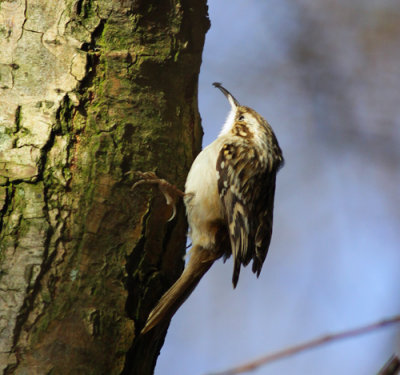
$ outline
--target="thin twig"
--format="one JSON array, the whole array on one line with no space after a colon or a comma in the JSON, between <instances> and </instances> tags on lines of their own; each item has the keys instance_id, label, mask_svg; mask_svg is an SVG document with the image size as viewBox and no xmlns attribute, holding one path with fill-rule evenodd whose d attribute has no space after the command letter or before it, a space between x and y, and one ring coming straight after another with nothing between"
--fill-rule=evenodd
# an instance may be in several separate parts
<instances>
[{"instance_id":1,"label":"thin twig","mask_svg":"<svg viewBox=\"0 0 400 375\"><path fill-rule=\"evenodd\" d=\"M396 355L392 355L379 372L378 375L395 375L399 373L400 371L400 359Z\"/></svg>"},{"instance_id":2,"label":"thin twig","mask_svg":"<svg viewBox=\"0 0 400 375\"><path fill-rule=\"evenodd\" d=\"M264 356L252 361L225 371L209 374L210 375L234 375L254 370L261 366L304 351L335 341L353 337L371 332L384 327L398 323L400 323L400 315L380 321L364 326L333 334L329 334L295 346L270 354Z\"/></svg>"}]
</instances>

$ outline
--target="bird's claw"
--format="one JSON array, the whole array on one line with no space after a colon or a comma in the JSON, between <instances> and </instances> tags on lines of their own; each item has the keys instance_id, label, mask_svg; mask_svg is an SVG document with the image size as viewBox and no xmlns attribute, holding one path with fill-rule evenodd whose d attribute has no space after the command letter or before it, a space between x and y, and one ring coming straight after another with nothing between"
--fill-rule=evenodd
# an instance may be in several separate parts
<instances>
[{"instance_id":1,"label":"bird's claw","mask_svg":"<svg viewBox=\"0 0 400 375\"><path fill-rule=\"evenodd\" d=\"M166 180L158 177L154 172L137 172L136 175L141 179L132 185L131 190L133 190L138 186L144 184L149 184L158 185L159 189L164 196L167 204L173 207L173 212L171 216L168 220L168 222L174 219L176 212L176 205L178 198L184 196L184 192L179 189L174 185L173 185Z\"/></svg>"}]
</instances>

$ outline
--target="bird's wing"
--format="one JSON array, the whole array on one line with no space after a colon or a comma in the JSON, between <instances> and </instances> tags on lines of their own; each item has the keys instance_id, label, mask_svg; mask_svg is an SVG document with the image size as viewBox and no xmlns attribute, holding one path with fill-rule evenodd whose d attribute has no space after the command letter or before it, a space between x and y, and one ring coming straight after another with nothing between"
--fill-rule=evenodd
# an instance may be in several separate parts
<instances>
[{"instance_id":1,"label":"bird's wing","mask_svg":"<svg viewBox=\"0 0 400 375\"><path fill-rule=\"evenodd\" d=\"M220 197L224 206L234 260L233 285L236 286L239 276L241 264L246 265L253 259L253 272L259 274L267 252L272 233L273 206L275 186L276 170L274 166L269 167L267 161L259 157L257 150L249 144L239 140L235 142L225 143L220 151L216 166L218 179L218 188Z\"/></svg>"}]
</instances>

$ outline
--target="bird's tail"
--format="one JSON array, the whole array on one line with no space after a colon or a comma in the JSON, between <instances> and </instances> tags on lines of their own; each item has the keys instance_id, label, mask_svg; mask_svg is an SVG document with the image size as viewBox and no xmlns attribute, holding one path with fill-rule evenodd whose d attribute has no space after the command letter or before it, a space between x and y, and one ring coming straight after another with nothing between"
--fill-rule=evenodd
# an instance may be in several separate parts
<instances>
[{"instance_id":1,"label":"bird's tail","mask_svg":"<svg viewBox=\"0 0 400 375\"><path fill-rule=\"evenodd\" d=\"M195 244L190 251L191 255L187 265L184 271L180 277L162 297L156 306L151 312L144 327L141 332L143 334L149 331L161 322L171 318L193 291L202 277L209 269L212 265L214 261L220 257L215 251L205 249Z\"/></svg>"}]
</instances>

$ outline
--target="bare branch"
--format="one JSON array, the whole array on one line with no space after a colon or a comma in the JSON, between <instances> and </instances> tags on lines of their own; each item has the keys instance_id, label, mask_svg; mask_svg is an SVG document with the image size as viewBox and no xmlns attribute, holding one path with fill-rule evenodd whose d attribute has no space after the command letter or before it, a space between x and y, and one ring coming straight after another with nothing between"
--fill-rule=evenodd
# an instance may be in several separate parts
<instances>
[{"instance_id":1,"label":"bare branch","mask_svg":"<svg viewBox=\"0 0 400 375\"><path fill-rule=\"evenodd\" d=\"M247 363L224 371L210 374L208 375L234 375L254 370L259 367L270 363L296 354L310 349L336 341L357 336L371 332L400 322L400 315L386 319L364 326L337 333L333 334L329 334L295 346L284 349L275 353L269 354Z\"/></svg>"}]
</instances>

